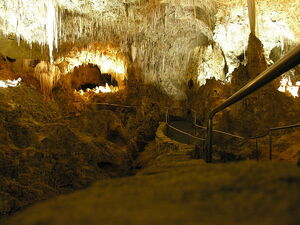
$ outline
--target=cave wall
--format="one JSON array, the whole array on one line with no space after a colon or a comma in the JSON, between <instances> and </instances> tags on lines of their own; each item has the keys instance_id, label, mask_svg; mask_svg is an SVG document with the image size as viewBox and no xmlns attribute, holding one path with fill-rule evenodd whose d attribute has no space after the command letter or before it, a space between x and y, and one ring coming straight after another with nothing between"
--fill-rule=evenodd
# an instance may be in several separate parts
<instances>
[{"instance_id":1,"label":"cave wall","mask_svg":"<svg viewBox=\"0 0 300 225\"><path fill-rule=\"evenodd\" d=\"M198 123L206 124L208 112L260 73L300 39L294 25L295 14L287 15L279 10L264 23L271 22L290 31L280 37L278 29L274 38L267 39L273 30L268 30L269 35L249 38L244 5L221 5L213 1L145 1L126 1L94 1L82 8L83 1L51 1L47 7L57 10L58 15L49 16L62 22L50 20L46 25L47 15L44 11L28 14L26 9L41 1L27 1L25 5L19 5L21 1L1 1L0 6L0 23L2 32L0 42L0 76L3 80L21 77L25 83L16 89L0 89L1 100L0 119L1 138L0 149L0 188L1 197L0 213L6 214L39 200L77 188L81 188L97 179L128 174L133 159L155 136L155 132L159 121L163 121L167 107L195 109L198 115ZM279 81L278 79L261 90L216 116L215 121L216 128L249 136L263 133L268 127L298 122L299 114L299 98L293 98L277 91ZM90 107L76 108L73 103L74 98L62 88L63 84L58 82L62 76L66 76L66 84L73 88L83 82L94 82L98 76L97 72L86 69L82 79L78 77L78 68L82 56L95 63L90 55L96 58L101 55L112 55L126 65L126 74L116 75L116 79L122 81L126 78L126 89L114 94L93 96L93 102L109 102L138 106L136 113L111 109L101 109ZM23 19L19 25L11 18L20 12L13 11L21 6ZM68 77L69 67L75 68L75 79ZM47 101L36 90L53 99ZM181 110L177 116L186 117L186 113ZM285 19L284 14L289 24L280 25ZM79 54L83 51L94 54ZM297 67L294 75L300 74ZM10 62L7 57L17 60ZM53 64L49 63L53 56Z\"/></svg>"},{"instance_id":2,"label":"cave wall","mask_svg":"<svg viewBox=\"0 0 300 225\"><path fill-rule=\"evenodd\" d=\"M50 52L54 61L62 56L68 55L75 46L79 49L86 48L93 42L98 42L105 49L109 45L116 45L119 53L126 57L126 66L130 71L131 76L147 84L156 84L169 95L179 100L186 99L185 84L191 77L201 85L205 84L205 80L214 77L219 80L230 81L233 70L243 63L239 58L244 57L246 53L249 33L249 25L247 11L247 1L233 0L223 3L215 1L194 0L196 1L168 0L160 1L134 0L123 2L115 0L111 1L93 2L61 0L51 1L45 5L42 1L29 1L21 5L19 1L14 0L10 2L3 1L0 6L1 16L0 21L3 33L4 43L13 42L14 47L7 49L8 44L2 47L2 55L19 58L50 60ZM299 32L297 28L299 17L296 12L299 7L298 1L292 0L285 1L286 7L277 0L273 5L271 1L257 2L257 34L264 46L264 54L268 64L273 62L269 56L272 49L279 47L281 56L289 46L293 46L299 42ZM9 20L13 15L18 19L21 14L23 19ZM16 11L14 6L19 6L22 10ZM194 66L192 61L196 58L198 62ZM22 46L17 48L19 40ZM22 43L29 43L24 48ZM42 46L37 49L35 45ZM34 13L37 9L41 9Z\"/></svg>"},{"instance_id":3,"label":"cave wall","mask_svg":"<svg viewBox=\"0 0 300 225\"><path fill-rule=\"evenodd\" d=\"M134 132L130 135L122 120L122 114L109 110L90 111L77 115L70 107L68 113L64 110L68 102L49 101L45 101L42 95L34 88L22 84L18 87L0 88L1 103L0 108L0 128L1 132L0 145L0 216L9 214L34 202L50 198L59 194L66 193L76 189L85 187L96 180L131 174L132 161L137 150ZM127 117L135 116L133 113L126 113Z\"/></svg>"},{"instance_id":4,"label":"cave wall","mask_svg":"<svg viewBox=\"0 0 300 225\"><path fill-rule=\"evenodd\" d=\"M74 69L74 71L70 74L66 75L67 78L69 78L68 81L70 83L69 86L70 89L77 89L83 84L89 83L92 84L98 84L100 83L100 79L101 73L98 67L97 66L88 64L89 65L84 65L80 67ZM67 84L64 85L67 86ZM64 83L66 82L65 80Z\"/></svg>"},{"instance_id":5,"label":"cave wall","mask_svg":"<svg viewBox=\"0 0 300 225\"><path fill-rule=\"evenodd\" d=\"M267 129L271 127L275 127L284 124L292 124L298 122L299 110L299 98L295 98L284 93L279 92L278 89L281 77L279 78L237 103L221 112L216 115L215 122L218 129L235 132L244 136L253 136L266 133ZM240 64L233 72L231 82L229 83L214 80L208 80L204 86L198 87L188 90L189 95L189 105L198 112L199 123L205 124L210 110L220 104L250 81L256 77L268 67L265 57L264 51L264 47L260 40L255 36L250 33L248 47L246 51L247 65Z\"/></svg>"},{"instance_id":6,"label":"cave wall","mask_svg":"<svg viewBox=\"0 0 300 225\"><path fill-rule=\"evenodd\" d=\"M186 98L182 88L183 78L191 51L198 46L205 44L212 38L212 34L214 5L197 2L194 4L187 4L183 1L178 4L171 2L163 3L159 1L134 1L124 4L118 1L105 2L104 6L100 5L92 8L88 3L84 9L78 10L76 0L73 4L60 1L59 3L61 7L56 21L63 21L57 24L57 31L53 31L54 35L50 43L44 37L38 38L44 28L38 23L39 30L29 35L21 28L16 34L30 42L37 42L43 44L48 44L51 49L57 44L56 35L60 34L59 45L59 52L53 51L53 57L58 58L67 54L75 46L79 48L86 47L92 42L96 41L102 44L104 48L108 43L116 44L122 54L129 58L129 63L135 63L137 68L141 68L140 73L135 75L146 84L153 83L157 84L167 93L178 99ZM5 34L11 31L12 24L8 21L4 31ZM4 3L0 8L4 11L5 7L10 9L9 4ZM31 18L21 26L30 26ZM26 17L30 17L25 10L21 12ZM2 18L1 22L5 23L6 18ZM52 30L44 31L49 34ZM26 3L25 8L29 7ZM77 13L68 13L72 11ZM101 15L100 18L96 15Z\"/></svg>"},{"instance_id":7,"label":"cave wall","mask_svg":"<svg viewBox=\"0 0 300 225\"><path fill-rule=\"evenodd\" d=\"M284 124L292 124L298 122L299 99L288 96L278 91L278 83L281 78L277 79L246 98L232 107L231 114L233 118L232 121L238 121L240 127L238 131L249 136L253 136L263 134L269 128L278 126ZM264 54L264 49L260 40L255 36L250 34L247 52L248 61L246 66L240 65L240 67L233 72L232 79L232 93L238 90L248 82L257 76L267 68L267 63Z\"/></svg>"}]
</instances>

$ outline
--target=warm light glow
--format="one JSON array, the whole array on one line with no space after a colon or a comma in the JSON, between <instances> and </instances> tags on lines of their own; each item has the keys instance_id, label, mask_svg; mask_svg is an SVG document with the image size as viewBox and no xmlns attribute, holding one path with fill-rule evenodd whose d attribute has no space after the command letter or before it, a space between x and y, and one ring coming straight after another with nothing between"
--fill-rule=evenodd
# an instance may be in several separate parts
<instances>
[{"instance_id":1,"label":"warm light glow","mask_svg":"<svg viewBox=\"0 0 300 225\"><path fill-rule=\"evenodd\" d=\"M108 48L103 49L97 46L93 47L89 47L89 49L84 49L80 51L76 49L70 52L67 56L60 58L56 60L56 64L60 64L59 63L64 61L65 65L63 69L65 71L62 73L67 74L73 71L75 67L79 67L79 66L88 64L97 65L102 73L109 73L121 84L127 76L126 68L124 60L118 55L118 50L107 47Z\"/></svg>"},{"instance_id":2,"label":"warm light glow","mask_svg":"<svg viewBox=\"0 0 300 225\"><path fill-rule=\"evenodd\" d=\"M50 63L45 61L41 61L35 68L34 71L34 75L40 82L41 89L45 97L48 98L51 94L52 88L55 87L55 86L57 82L60 78L61 77L61 73L58 67L53 64Z\"/></svg>"},{"instance_id":3,"label":"warm light glow","mask_svg":"<svg viewBox=\"0 0 300 225\"><path fill-rule=\"evenodd\" d=\"M280 86L278 89L278 91L285 93L288 93L294 97L299 97L298 93L300 86L300 81L297 81L295 85L293 85L293 84L290 77L283 77L280 82L281 85Z\"/></svg>"},{"instance_id":4,"label":"warm light glow","mask_svg":"<svg viewBox=\"0 0 300 225\"><path fill-rule=\"evenodd\" d=\"M245 64L247 61L246 56L247 56L246 52L248 45L248 39L250 32L248 14L246 5L237 4L239 5L229 7L228 12L221 8L216 15L217 20L214 32L214 40L220 45L225 56L228 68L228 73L226 77L230 78L232 73L241 63ZM291 15L282 10L273 10L270 8L265 8L264 1L257 1L258 9L261 9L257 12L256 25L256 35L260 40L264 47L264 54L266 59L269 64L273 63L269 56L271 51L275 47L280 47L282 55L284 52L286 43L293 45L297 40L295 34L295 30L291 29L293 24L289 23L288 19ZM244 54L244 62L241 62L237 57Z\"/></svg>"},{"instance_id":5,"label":"warm light glow","mask_svg":"<svg viewBox=\"0 0 300 225\"><path fill-rule=\"evenodd\" d=\"M219 47L210 45L209 46L202 48L199 49L199 54L200 56L198 60L199 60L198 71L198 76L197 80L200 85L204 85L206 84L206 80L209 79L215 78L217 80L225 81L225 75L224 71L225 61L221 51Z\"/></svg>"},{"instance_id":6,"label":"warm light glow","mask_svg":"<svg viewBox=\"0 0 300 225\"><path fill-rule=\"evenodd\" d=\"M86 91L81 90L77 91L75 89L75 93L79 93L82 96L88 93L93 93L97 94L102 93L114 93L118 91L119 89L120 88L111 85L109 86L106 82L106 85L104 86L98 86L92 89L86 89Z\"/></svg>"},{"instance_id":7,"label":"warm light glow","mask_svg":"<svg viewBox=\"0 0 300 225\"><path fill-rule=\"evenodd\" d=\"M65 60L69 62L68 68L67 69L67 73L71 72L75 67L78 67L84 64L91 64L99 66L100 69L102 73L108 73L125 74L125 66L123 61L112 56L108 56L103 54L99 52L94 53L94 52L85 51L81 51L73 58L65 58Z\"/></svg>"},{"instance_id":8,"label":"warm light glow","mask_svg":"<svg viewBox=\"0 0 300 225\"><path fill-rule=\"evenodd\" d=\"M3 88L11 87L15 87L19 86L21 82L21 78L16 79L18 80L8 80L4 81L0 80L0 87Z\"/></svg>"},{"instance_id":9,"label":"warm light glow","mask_svg":"<svg viewBox=\"0 0 300 225\"><path fill-rule=\"evenodd\" d=\"M105 87L101 86L97 86L96 88L91 90L92 91L96 93L100 93L100 92L104 93L108 93L112 92L113 93L118 91L118 87L110 86L106 83Z\"/></svg>"}]
</instances>

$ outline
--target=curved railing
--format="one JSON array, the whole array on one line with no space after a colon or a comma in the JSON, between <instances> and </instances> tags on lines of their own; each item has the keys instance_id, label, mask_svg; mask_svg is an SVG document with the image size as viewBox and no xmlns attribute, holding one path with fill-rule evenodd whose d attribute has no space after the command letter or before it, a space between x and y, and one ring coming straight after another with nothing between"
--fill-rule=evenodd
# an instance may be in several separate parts
<instances>
[{"instance_id":1,"label":"curved railing","mask_svg":"<svg viewBox=\"0 0 300 225\"><path fill-rule=\"evenodd\" d=\"M175 127L168 122L170 122L169 119L169 112L170 108L167 108L166 110L165 121L167 126L172 129L187 136L189 137L187 138L193 138L194 140L201 141L204 143L205 141L205 139L200 137L198 137L182 130ZM190 144L190 141L189 142Z\"/></svg>"},{"instance_id":2,"label":"curved railing","mask_svg":"<svg viewBox=\"0 0 300 225\"><path fill-rule=\"evenodd\" d=\"M90 105L99 105L112 106L116 107L129 108L135 108L136 110L137 106L125 105L120 104L108 103L101 103L97 102L95 103L85 103L83 104Z\"/></svg>"},{"instance_id":3,"label":"curved railing","mask_svg":"<svg viewBox=\"0 0 300 225\"><path fill-rule=\"evenodd\" d=\"M269 136L269 159L272 160L272 151L273 147L272 134L274 131L281 130L290 129L300 127L300 123L296 123L298 124L287 125L278 127L269 128L267 132L265 134L251 137L247 137L234 134L227 132L222 131L213 129L213 132L216 133L222 134L228 136L242 140L255 140L256 142L256 152L258 152L258 140L265 137ZM197 116L196 111L192 109L191 111L193 111L194 115L193 124L195 127L203 130L207 130L207 127L203 126L197 124Z\"/></svg>"},{"instance_id":4,"label":"curved railing","mask_svg":"<svg viewBox=\"0 0 300 225\"><path fill-rule=\"evenodd\" d=\"M213 119L216 114L251 94L280 76L287 71L296 66L300 63L300 45L292 50L285 56L279 60L273 65L268 68L263 72L230 97L221 104L212 110L209 114L209 118L207 127L206 150L206 157L207 155L206 162L212 162L213 132L214 132L213 127ZM272 159L272 156L269 157ZM272 147L270 151L272 151Z\"/></svg>"}]
</instances>

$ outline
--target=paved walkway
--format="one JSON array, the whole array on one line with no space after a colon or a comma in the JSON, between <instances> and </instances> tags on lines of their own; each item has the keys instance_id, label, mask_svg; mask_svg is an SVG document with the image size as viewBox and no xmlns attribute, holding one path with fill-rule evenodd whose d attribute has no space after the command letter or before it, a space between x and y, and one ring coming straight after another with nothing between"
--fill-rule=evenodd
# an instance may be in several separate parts
<instances>
[{"instance_id":1,"label":"paved walkway","mask_svg":"<svg viewBox=\"0 0 300 225\"><path fill-rule=\"evenodd\" d=\"M203 138L204 134L203 130L196 129L198 130L196 131L194 126L192 122L181 120L183 121L170 121L169 124L174 127L185 132L190 134L194 136L201 137ZM179 142L186 144L193 144L197 141L195 139L174 129L170 128L169 127L167 134L168 137Z\"/></svg>"}]
</instances>

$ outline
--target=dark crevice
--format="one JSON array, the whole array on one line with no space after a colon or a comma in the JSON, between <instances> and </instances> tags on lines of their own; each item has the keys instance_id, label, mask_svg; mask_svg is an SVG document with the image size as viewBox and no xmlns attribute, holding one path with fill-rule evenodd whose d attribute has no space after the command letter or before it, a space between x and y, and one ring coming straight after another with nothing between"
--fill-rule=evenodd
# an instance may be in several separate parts
<instances>
[{"instance_id":1,"label":"dark crevice","mask_svg":"<svg viewBox=\"0 0 300 225\"><path fill-rule=\"evenodd\" d=\"M16 59L11 58L7 56L7 58L6 56L7 61L14 63L12 62L16 62Z\"/></svg>"},{"instance_id":2,"label":"dark crevice","mask_svg":"<svg viewBox=\"0 0 300 225\"><path fill-rule=\"evenodd\" d=\"M112 169L117 167L113 164L114 163L108 162L102 161L104 162L98 162L97 165L100 169Z\"/></svg>"},{"instance_id":3,"label":"dark crevice","mask_svg":"<svg viewBox=\"0 0 300 225\"><path fill-rule=\"evenodd\" d=\"M95 65L89 64L87 65L83 65L75 69L73 73L74 78L73 85L71 86L77 90L81 90L85 91L88 89L93 89L97 87L98 86L103 86L105 87L107 83L110 86L118 87L118 83L111 74L107 73L101 73L100 69ZM86 82L80 82L81 80Z\"/></svg>"},{"instance_id":4,"label":"dark crevice","mask_svg":"<svg viewBox=\"0 0 300 225\"><path fill-rule=\"evenodd\" d=\"M88 89L93 89L97 87L98 86L100 85L95 84L88 83L80 85L80 87L76 90L81 90L86 91Z\"/></svg>"},{"instance_id":5,"label":"dark crevice","mask_svg":"<svg viewBox=\"0 0 300 225\"><path fill-rule=\"evenodd\" d=\"M106 82L109 85L111 85L115 87L119 86L118 85L118 82L112 77L113 76L107 73L102 73L100 77L100 82L101 86L105 86Z\"/></svg>"}]
</instances>

